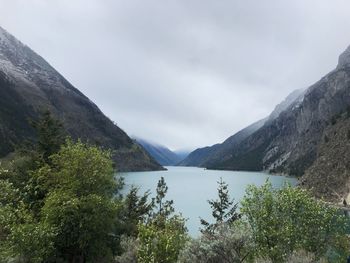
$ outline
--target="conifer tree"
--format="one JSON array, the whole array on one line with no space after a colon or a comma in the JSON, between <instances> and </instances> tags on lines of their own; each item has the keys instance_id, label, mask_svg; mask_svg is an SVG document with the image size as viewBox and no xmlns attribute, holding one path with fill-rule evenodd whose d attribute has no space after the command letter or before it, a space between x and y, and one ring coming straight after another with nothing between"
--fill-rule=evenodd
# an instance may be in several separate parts
<instances>
[{"instance_id":1,"label":"conifer tree","mask_svg":"<svg viewBox=\"0 0 350 263\"><path fill-rule=\"evenodd\" d=\"M239 219L240 219L241 215L237 211L238 204L233 202L235 201L230 198L228 190L228 184L226 183L220 178L217 189L218 193L218 199L214 200L207 200L212 209L212 215L216 222L212 224L201 218L201 223L204 227L203 232L210 232L214 231L219 226L225 223L230 224Z\"/></svg>"},{"instance_id":2,"label":"conifer tree","mask_svg":"<svg viewBox=\"0 0 350 263\"><path fill-rule=\"evenodd\" d=\"M31 123L37 134L37 140L36 149L41 155L46 164L49 160L49 156L53 154L58 152L65 139L65 134L62 122L54 118L49 110L45 110L37 121L33 121Z\"/></svg>"}]
</instances>

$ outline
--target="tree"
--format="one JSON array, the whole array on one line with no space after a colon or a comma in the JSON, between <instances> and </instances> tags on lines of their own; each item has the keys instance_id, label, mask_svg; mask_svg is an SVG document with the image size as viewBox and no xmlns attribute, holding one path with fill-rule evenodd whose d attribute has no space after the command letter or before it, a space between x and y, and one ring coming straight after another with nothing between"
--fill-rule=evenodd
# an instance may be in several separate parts
<instances>
[{"instance_id":1,"label":"tree","mask_svg":"<svg viewBox=\"0 0 350 263\"><path fill-rule=\"evenodd\" d=\"M223 224L231 224L237 220L241 217L237 211L238 204L234 202L233 198L231 201L228 190L228 185L220 178L217 189L218 193L218 199L214 200L209 200L208 202L212 209L212 215L215 219L215 223L211 224L205 220L201 218L201 223L204 227L203 232L213 232L219 226Z\"/></svg>"},{"instance_id":2,"label":"tree","mask_svg":"<svg viewBox=\"0 0 350 263\"><path fill-rule=\"evenodd\" d=\"M165 200L166 195L168 188L163 177L158 182L156 191L157 193L156 198L153 200L155 209L150 218L146 222L138 224L138 241L139 241L137 254L138 262L143 263L155 262L168 263L172 263L176 261L181 250L184 246L188 238L187 235L187 229L185 225L186 220L180 215L171 215L174 213L173 200Z\"/></svg>"},{"instance_id":3,"label":"tree","mask_svg":"<svg viewBox=\"0 0 350 263\"><path fill-rule=\"evenodd\" d=\"M119 203L115 200L115 195L119 188L114 177L114 171L112 167L111 154L109 151L104 151L94 146L89 146L80 142L74 143L68 140L58 153L50 157L52 164L50 169L46 169L47 174L43 173L42 176L46 176L49 183L49 191L41 212L43 222L53 227L57 233L54 240L54 244L56 249L56 257L61 257L70 262L75 262L96 261L112 257L115 238L113 234L115 217Z\"/></svg>"},{"instance_id":4,"label":"tree","mask_svg":"<svg viewBox=\"0 0 350 263\"><path fill-rule=\"evenodd\" d=\"M53 249L52 237L54 236L54 232L51 227L35 220L32 215L21 198L19 189L17 189L7 180L0 180L0 258L1 258L0 262L9 262L10 259L17 259L21 262L41 262L49 256ZM0 168L0 173L7 172L2 170Z\"/></svg>"},{"instance_id":5,"label":"tree","mask_svg":"<svg viewBox=\"0 0 350 263\"><path fill-rule=\"evenodd\" d=\"M154 203L149 201L149 197L150 193L148 191L141 196L138 195L139 189L136 187L132 186L128 193L122 201L121 206L119 210L118 221L118 233L121 234L136 237L138 233L137 228L138 224L144 222L150 215L154 207Z\"/></svg>"},{"instance_id":6,"label":"tree","mask_svg":"<svg viewBox=\"0 0 350 263\"><path fill-rule=\"evenodd\" d=\"M36 149L37 152L40 153L43 159L46 163L50 161L49 158L52 154L57 153L65 140L65 133L62 122L54 118L49 110L42 111L40 118L36 121L31 121L31 124L36 131L37 136Z\"/></svg>"},{"instance_id":7,"label":"tree","mask_svg":"<svg viewBox=\"0 0 350 263\"><path fill-rule=\"evenodd\" d=\"M333 259L338 258L336 262L344 262L349 248L349 241L346 235L348 223L347 219L338 210L315 199L305 190L287 185L281 189L273 189L271 183L267 181L263 186L259 187L252 185L247 188L245 196L241 203L242 205L241 211L247 220L252 230L253 239L257 247L257 253L260 257L269 259L273 262L285 262L290 255L296 251L303 250L314 254L317 259L326 255L332 255ZM329 258L330 262L334 262Z\"/></svg>"},{"instance_id":8,"label":"tree","mask_svg":"<svg viewBox=\"0 0 350 263\"><path fill-rule=\"evenodd\" d=\"M153 262L166 263L173 263L177 261L179 253L184 248L185 244L188 239L187 234L187 230L185 226L185 221L182 217L178 216L174 216L164 221L162 227L161 227L153 222L148 224L140 224L138 229L139 233L138 237L139 243L138 251L137 256L139 263L149 263Z\"/></svg>"},{"instance_id":9,"label":"tree","mask_svg":"<svg viewBox=\"0 0 350 263\"><path fill-rule=\"evenodd\" d=\"M138 235L138 225L145 222L150 216L154 207L154 203L151 201L149 201L149 197L150 193L148 191L141 196L138 195L139 189L136 187L132 186L128 193L124 198L120 200L120 204L118 210L115 222L115 236L117 240L115 248L115 254L120 255L119 260L120 259L131 251L124 250L129 248L130 246L123 247L123 241L128 240L128 245L132 238L136 239ZM135 246L131 246L132 247L135 251Z\"/></svg>"},{"instance_id":10,"label":"tree","mask_svg":"<svg viewBox=\"0 0 350 263\"><path fill-rule=\"evenodd\" d=\"M166 185L164 177L161 177L161 178L158 182L156 190L156 198L154 199L155 205L157 209L154 215L155 217L158 216L165 218L167 217L174 212L173 204L173 200L164 200L168 190L168 186Z\"/></svg>"},{"instance_id":11,"label":"tree","mask_svg":"<svg viewBox=\"0 0 350 263\"><path fill-rule=\"evenodd\" d=\"M64 142L64 138L65 134L62 123L53 117L49 111L44 111L37 121L31 121L31 124L35 130L37 135L37 139L34 144L32 144L25 146L19 146L16 151L9 160L1 165L7 169L7 173L0 174L0 179L7 180L12 183L15 188L20 189L20 194L24 202L32 209L36 211L36 216L38 216L48 189L43 187L46 183L41 176L37 176L43 173L43 170L50 168L50 160L49 156L58 152L61 146Z\"/></svg>"}]
</instances>

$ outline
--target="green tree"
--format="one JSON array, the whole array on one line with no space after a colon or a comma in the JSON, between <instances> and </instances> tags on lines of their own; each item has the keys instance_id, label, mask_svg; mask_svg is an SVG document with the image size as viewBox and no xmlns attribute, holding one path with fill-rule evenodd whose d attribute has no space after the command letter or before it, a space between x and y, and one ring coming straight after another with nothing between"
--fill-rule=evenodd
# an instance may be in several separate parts
<instances>
[{"instance_id":1,"label":"green tree","mask_svg":"<svg viewBox=\"0 0 350 263\"><path fill-rule=\"evenodd\" d=\"M148 191L141 196L138 194L139 190L137 187L132 186L131 188L125 197L121 202L121 205L119 210L118 219L118 234L122 234L130 236L136 237L138 233L137 230L138 224L144 222L150 215L154 207L154 203L151 201L149 201L149 197L150 193Z\"/></svg>"},{"instance_id":2,"label":"green tree","mask_svg":"<svg viewBox=\"0 0 350 263\"><path fill-rule=\"evenodd\" d=\"M186 220L180 215L173 215L174 211L173 200L165 200L166 195L168 188L163 177L158 182L156 192L157 194L155 199L153 200L155 209L150 218L146 222L138 224L138 241L139 241L137 254L138 262L143 263L172 263L176 261L181 250L188 239L187 232L185 225Z\"/></svg>"},{"instance_id":3,"label":"green tree","mask_svg":"<svg viewBox=\"0 0 350 263\"><path fill-rule=\"evenodd\" d=\"M32 121L31 124L35 130L37 134L37 141L35 147L37 152L40 153L43 159L46 163L50 161L49 158L52 154L57 153L60 149L61 145L63 144L65 140L66 134L63 127L63 123L57 119L54 118L49 110L42 111L40 118L36 121Z\"/></svg>"},{"instance_id":4,"label":"green tree","mask_svg":"<svg viewBox=\"0 0 350 263\"><path fill-rule=\"evenodd\" d=\"M49 256L53 249L52 237L54 236L54 230L49 226L40 222L37 222L22 200L20 194L20 190L15 188L8 180L0 180L0 258L7 262L11 259L15 259L21 262L41 262ZM0 173L4 172L3 169Z\"/></svg>"},{"instance_id":5,"label":"green tree","mask_svg":"<svg viewBox=\"0 0 350 263\"><path fill-rule=\"evenodd\" d=\"M48 183L42 180L47 178L45 178L38 176L44 169L48 169L51 161L49 157L51 155L58 152L61 146L64 142L64 136L65 134L62 123L54 118L49 111L44 111L37 121L32 121L31 124L35 129L37 136L35 143L28 146L19 147L9 160L2 164L3 167L7 169L7 173L0 174L0 179L7 180L12 183L15 188L20 189L19 193L24 201L31 209L35 210L35 214L38 216L48 189L44 187Z\"/></svg>"},{"instance_id":6,"label":"green tree","mask_svg":"<svg viewBox=\"0 0 350 263\"><path fill-rule=\"evenodd\" d=\"M72 262L78 262L93 261L105 259L112 257L115 238L113 234L115 217L119 204L115 196L119 188L117 182L114 178L114 171L112 167L111 155L109 151L104 151L96 147L87 145L80 142L74 143L68 140L58 153L51 157L52 166L49 169L45 168L41 176L47 179L49 191L41 212L42 216L42 221L51 226L55 229L57 234L54 240L54 244L57 252L56 256L61 257Z\"/></svg>"},{"instance_id":7,"label":"green tree","mask_svg":"<svg viewBox=\"0 0 350 263\"><path fill-rule=\"evenodd\" d=\"M305 190L287 185L281 189L274 189L270 182L266 182L263 186L259 187L251 185L247 188L245 197L242 201L242 206L241 211L247 220L252 230L253 239L257 247L257 253L260 257L269 259L273 262L284 262L294 251L303 250L314 253L317 259L325 255L332 255L334 262L344 262L345 260L349 242L346 236L346 231L348 224L347 219L336 209L316 200Z\"/></svg>"},{"instance_id":8,"label":"green tree","mask_svg":"<svg viewBox=\"0 0 350 263\"><path fill-rule=\"evenodd\" d=\"M230 198L229 194L228 185L220 177L220 181L218 181L218 189L217 187L218 195L218 199L214 200L209 200L208 202L212 209L212 215L216 221L212 224L201 218L201 223L204 227L203 232L213 232L219 226L223 224L231 224L237 220L241 217L237 210L238 204L233 202L235 201Z\"/></svg>"},{"instance_id":9,"label":"green tree","mask_svg":"<svg viewBox=\"0 0 350 263\"><path fill-rule=\"evenodd\" d=\"M182 217L178 216L174 216L164 221L162 227L161 227L153 222L148 224L140 224L138 229L139 233L138 237L139 243L138 251L137 256L139 263L173 263L177 261L179 253L184 248L185 244L188 239L187 234L187 230L185 226L185 221Z\"/></svg>"},{"instance_id":10,"label":"green tree","mask_svg":"<svg viewBox=\"0 0 350 263\"><path fill-rule=\"evenodd\" d=\"M154 217L159 216L165 218L166 218L174 212L173 201L174 200L165 200L165 196L166 196L168 190L168 186L166 185L164 177L161 177L161 178L158 182L156 190L156 196L154 200L155 204L155 205L157 209L154 215Z\"/></svg>"}]
</instances>

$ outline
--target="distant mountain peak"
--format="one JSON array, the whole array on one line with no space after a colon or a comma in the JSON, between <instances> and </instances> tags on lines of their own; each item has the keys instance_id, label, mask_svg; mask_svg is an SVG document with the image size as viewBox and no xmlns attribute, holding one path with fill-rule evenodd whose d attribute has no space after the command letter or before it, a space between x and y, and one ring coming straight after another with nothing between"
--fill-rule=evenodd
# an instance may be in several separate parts
<instances>
[{"instance_id":1,"label":"distant mountain peak","mask_svg":"<svg viewBox=\"0 0 350 263\"><path fill-rule=\"evenodd\" d=\"M186 157L187 157L188 153L177 153L169 149L165 146L144 139L138 138L134 136L133 138L156 160L162 165L167 166L172 165L176 165Z\"/></svg>"},{"instance_id":2,"label":"distant mountain peak","mask_svg":"<svg viewBox=\"0 0 350 263\"><path fill-rule=\"evenodd\" d=\"M337 68L339 68L350 65L350 45L339 57L338 61L338 65Z\"/></svg>"},{"instance_id":3,"label":"distant mountain peak","mask_svg":"<svg viewBox=\"0 0 350 263\"><path fill-rule=\"evenodd\" d=\"M269 114L268 120L271 121L277 118L283 111L287 110L290 106L301 103L303 99L306 90L305 88L303 89L297 89L290 93L282 102L278 104L270 115Z\"/></svg>"}]
</instances>

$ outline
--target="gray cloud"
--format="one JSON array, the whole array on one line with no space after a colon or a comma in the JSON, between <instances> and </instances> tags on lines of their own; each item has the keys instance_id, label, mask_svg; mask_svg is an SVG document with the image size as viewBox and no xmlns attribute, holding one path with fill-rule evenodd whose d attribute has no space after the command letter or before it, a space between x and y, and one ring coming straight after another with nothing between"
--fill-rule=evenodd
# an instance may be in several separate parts
<instances>
[{"instance_id":1,"label":"gray cloud","mask_svg":"<svg viewBox=\"0 0 350 263\"><path fill-rule=\"evenodd\" d=\"M201 0L44 0L0 0L0 25L9 31L45 58L73 84L92 100L113 120L128 133L166 145L173 149L198 147L218 143L250 123L264 117L292 90L309 86L335 67L338 55L350 44L350 2L346 0L297 0L293 1L279 0L223 0L219 1Z\"/></svg>"}]
</instances>

